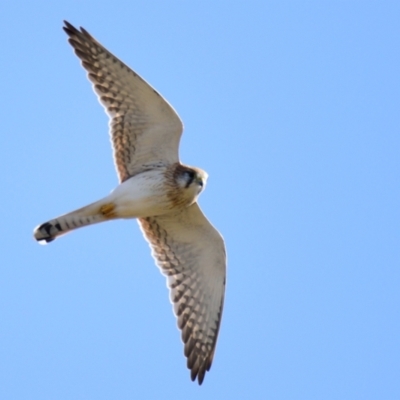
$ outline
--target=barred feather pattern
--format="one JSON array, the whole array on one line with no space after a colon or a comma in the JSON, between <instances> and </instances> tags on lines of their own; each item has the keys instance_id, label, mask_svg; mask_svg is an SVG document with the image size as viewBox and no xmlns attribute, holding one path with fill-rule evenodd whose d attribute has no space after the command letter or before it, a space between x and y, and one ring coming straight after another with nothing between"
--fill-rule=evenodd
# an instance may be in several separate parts
<instances>
[{"instance_id":1,"label":"barred feather pattern","mask_svg":"<svg viewBox=\"0 0 400 400\"><path fill-rule=\"evenodd\" d=\"M166 195L174 207L165 214L138 219L142 230L152 249L152 253L161 271L167 278L171 299L181 332L188 367L191 371L191 378L201 384L212 363L221 321L225 290L226 258L224 242L221 236L206 218L195 201L192 188L182 184L181 174L189 170L206 182L205 171L180 165L178 153L183 124L172 106L155 90L136 73L107 50L83 28L77 29L65 21L64 29L75 52L87 72L93 88L110 119L110 133L114 154L114 159L120 183L142 172L165 168ZM51 241L60 231L62 227L57 220L55 224L41 224L35 234L37 240Z\"/></svg>"},{"instance_id":2,"label":"barred feather pattern","mask_svg":"<svg viewBox=\"0 0 400 400\"><path fill-rule=\"evenodd\" d=\"M176 112L160 94L131 69L107 50L83 28L79 30L65 21L64 31L69 35L69 42L80 59L83 67L87 70L89 79L93 84L94 90L110 118L110 132L114 153L114 159L119 178L121 182L142 171L145 165L167 165L179 161L178 151L180 138L183 130L182 122Z\"/></svg>"},{"instance_id":3,"label":"barred feather pattern","mask_svg":"<svg viewBox=\"0 0 400 400\"><path fill-rule=\"evenodd\" d=\"M206 372L210 370L213 358L221 320L225 287L225 269L226 261L224 244L222 238L204 216L196 203L174 214L139 219L142 230L152 249L152 253L161 271L167 278L167 283L170 289L170 297L184 344L184 353L187 358L187 365L191 372L191 379L202 383Z\"/></svg>"}]
</instances>

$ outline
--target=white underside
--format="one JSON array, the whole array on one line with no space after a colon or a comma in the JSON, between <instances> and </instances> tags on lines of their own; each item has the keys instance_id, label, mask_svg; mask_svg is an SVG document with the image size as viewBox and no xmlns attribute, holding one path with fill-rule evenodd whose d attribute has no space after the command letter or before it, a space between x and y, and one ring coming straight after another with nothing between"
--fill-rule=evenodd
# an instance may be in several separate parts
<instances>
[{"instance_id":1,"label":"white underside","mask_svg":"<svg viewBox=\"0 0 400 400\"><path fill-rule=\"evenodd\" d=\"M163 214L170 210L170 203L166 195L165 180L164 171L155 170L153 171L147 171L130 178L121 184L108 196L101 201L103 203L113 203L115 206L115 213L118 218L133 218L151 216Z\"/></svg>"}]
</instances>

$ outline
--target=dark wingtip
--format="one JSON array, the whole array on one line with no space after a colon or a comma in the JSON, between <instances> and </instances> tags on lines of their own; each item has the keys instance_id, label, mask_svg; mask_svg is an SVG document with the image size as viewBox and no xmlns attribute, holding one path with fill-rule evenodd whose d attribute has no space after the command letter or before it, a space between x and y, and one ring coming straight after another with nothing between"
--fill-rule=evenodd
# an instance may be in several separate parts
<instances>
[{"instance_id":1,"label":"dark wingtip","mask_svg":"<svg viewBox=\"0 0 400 400\"><path fill-rule=\"evenodd\" d=\"M65 25L63 28L64 31L70 36L74 34L79 33L79 31L71 24L67 21L65 20L63 21Z\"/></svg>"},{"instance_id":2,"label":"dark wingtip","mask_svg":"<svg viewBox=\"0 0 400 400\"><path fill-rule=\"evenodd\" d=\"M82 27L80 27L81 32L85 35L91 37L91 36L88 31L87 31Z\"/></svg>"},{"instance_id":3,"label":"dark wingtip","mask_svg":"<svg viewBox=\"0 0 400 400\"><path fill-rule=\"evenodd\" d=\"M205 377L206 371L207 369L203 366L199 368L195 366L194 365L191 369L191 380L194 381L197 379L199 385L202 385L203 382Z\"/></svg>"},{"instance_id":4,"label":"dark wingtip","mask_svg":"<svg viewBox=\"0 0 400 400\"><path fill-rule=\"evenodd\" d=\"M93 37L82 27L80 27L80 30L78 29L70 23L68 21L64 20L63 23L64 21L65 26L63 26L63 30L66 32L69 37L76 36L85 36L88 38L93 39Z\"/></svg>"},{"instance_id":5,"label":"dark wingtip","mask_svg":"<svg viewBox=\"0 0 400 400\"><path fill-rule=\"evenodd\" d=\"M63 20L64 23L67 28L74 29L74 26L66 20Z\"/></svg>"},{"instance_id":6,"label":"dark wingtip","mask_svg":"<svg viewBox=\"0 0 400 400\"><path fill-rule=\"evenodd\" d=\"M199 373L198 378L197 376L198 380L198 384L201 385L202 385L205 375L205 371L202 372L204 373Z\"/></svg>"}]
</instances>

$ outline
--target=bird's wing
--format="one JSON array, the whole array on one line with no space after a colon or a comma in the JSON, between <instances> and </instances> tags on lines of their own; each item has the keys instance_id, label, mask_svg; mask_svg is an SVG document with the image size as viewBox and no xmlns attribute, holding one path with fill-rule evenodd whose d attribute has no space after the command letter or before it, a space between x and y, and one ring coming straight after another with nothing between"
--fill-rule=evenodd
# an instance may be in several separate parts
<instances>
[{"instance_id":1,"label":"bird's wing","mask_svg":"<svg viewBox=\"0 0 400 400\"><path fill-rule=\"evenodd\" d=\"M172 107L163 97L138 75L101 45L84 28L77 29L69 23L65 21L64 31L69 35L69 42L82 62L83 67L87 70L89 79L93 84L94 90L110 118L110 133L114 151L114 160L121 183L135 174L151 167L171 164L179 161L178 149L180 137L183 130L182 122Z\"/></svg>"},{"instance_id":2,"label":"bird's wing","mask_svg":"<svg viewBox=\"0 0 400 400\"><path fill-rule=\"evenodd\" d=\"M210 369L215 349L222 313L225 288L226 270L226 258L224 242L222 237L206 218L196 203L181 210L177 213L139 219L142 230L152 249L152 254L162 272L167 278L167 283L170 290L170 297L184 344L184 352L187 359L187 365L191 372L192 380L198 379L199 385L203 381L205 373Z\"/></svg>"}]
</instances>

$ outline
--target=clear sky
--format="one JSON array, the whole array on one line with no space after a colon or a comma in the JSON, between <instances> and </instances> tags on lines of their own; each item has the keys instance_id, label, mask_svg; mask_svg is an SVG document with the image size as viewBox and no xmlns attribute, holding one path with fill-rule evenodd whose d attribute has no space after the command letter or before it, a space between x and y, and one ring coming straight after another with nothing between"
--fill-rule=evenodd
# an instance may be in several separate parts
<instances>
[{"instance_id":1,"label":"clear sky","mask_svg":"<svg viewBox=\"0 0 400 400\"><path fill-rule=\"evenodd\" d=\"M2 170L0 300L0 398L5 399L339 399L400 399L400 57L400 3L396 1L48 1L4 1L0 5L2 115L1 154ZM86 29L161 92L176 109L186 125L181 144L181 161L203 168L211 175L199 204L226 239L229 261L225 309L214 362L201 387L191 382L163 275L159 273L135 221L117 221L78 230L44 247L32 240L34 226L107 195L117 184L108 135L107 119L61 29L63 18Z\"/></svg>"}]
</instances>

